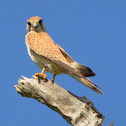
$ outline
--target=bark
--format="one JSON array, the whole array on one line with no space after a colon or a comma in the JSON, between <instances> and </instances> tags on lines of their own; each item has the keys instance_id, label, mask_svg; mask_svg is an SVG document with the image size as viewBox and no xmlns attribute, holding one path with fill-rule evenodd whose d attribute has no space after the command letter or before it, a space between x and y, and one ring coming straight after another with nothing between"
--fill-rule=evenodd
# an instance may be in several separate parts
<instances>
[{"instance_id":1,"label":"bark","mask_svg":"<svg viewBox=\"0 0 126 126\"><path fill-rule=\"evenodd\" d=\"M15 87L17 92L21 94L23 97L27 97L35 99L41 103L45 104L46 105L53 110L57 112L72 126L102 126L105 118L103 114L98 111L90 100L88 100L85 96L81 97L79 97L67 91L57 84L55 83L52 84L52 82L50 80L44 79L40 77L36 78L30 78L24 77L22 76L23 79L19 79L18 84L18 85L13 86Z\"/></svg>"}]
</instances>

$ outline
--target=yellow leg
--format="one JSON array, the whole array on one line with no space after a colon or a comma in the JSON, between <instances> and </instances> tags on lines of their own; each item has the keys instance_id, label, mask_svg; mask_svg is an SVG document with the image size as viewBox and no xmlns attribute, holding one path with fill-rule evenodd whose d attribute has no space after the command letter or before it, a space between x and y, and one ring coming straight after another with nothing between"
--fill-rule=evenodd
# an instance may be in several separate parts
<instances>
[{"instance_id":1,"label":"yellow leg","mask_svg":"<svg viewBox=\"0 0 126 126\"><path fill-rule=\"evenodd\" d=\"M55 79L56 74L54 74L53 77L53 79L51 81L53 84Z\"/></svg>"},{"instance_id":2,"label":"yellow leg","mask_svg":"<svg viewBox=\"0 0 126 126\"><path fill-rule=\"evenodd\" d=\"M45 80L47 78L47 74L46 76L45 71L47 66L45 66L42 71L41 73L37 73L34 75L38 77L39 75L43 77Z\"/></svg>"}]
</instances>

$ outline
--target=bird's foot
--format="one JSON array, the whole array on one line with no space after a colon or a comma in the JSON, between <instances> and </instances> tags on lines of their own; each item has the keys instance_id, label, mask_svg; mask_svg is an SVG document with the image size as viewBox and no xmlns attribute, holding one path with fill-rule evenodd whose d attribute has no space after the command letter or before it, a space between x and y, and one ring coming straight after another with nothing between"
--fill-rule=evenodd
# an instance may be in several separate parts
<instances>
[{"instance_id":1,"label":"bird's foot","mask_svg":"<svg viewBox=\"0 0 126 126\"><path fill-rule=\"evenodd\" d=\"M54 79L51 80L52 84L54 83Z\"/></svg>"},{"instance_id":2,"label":"bird's foot","mask_svg":"<svg viewBox=\"0 0 126 126\"><path fill-rule=\"evenodd\" d=\"M47 77L47 75L43 73L37 73L34 75L38 77L39 76L40 76L44 78L45 80Z\"/></svg>"},{"instance_id":3,"label":"bird's foot","mask_svg":"<svg viewBox=\"0 0 126 126\"><path fill-rule=\"evenodd\" d=\"M53 85L55 78L56 74L54 74L52 80L51 81Z\"/></svg>"}]
</instances>

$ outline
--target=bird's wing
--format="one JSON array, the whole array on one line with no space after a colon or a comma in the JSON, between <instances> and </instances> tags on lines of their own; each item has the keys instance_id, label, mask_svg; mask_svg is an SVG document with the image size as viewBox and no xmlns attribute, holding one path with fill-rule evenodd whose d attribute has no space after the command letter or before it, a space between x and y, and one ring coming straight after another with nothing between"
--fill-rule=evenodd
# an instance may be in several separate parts
<instances>
[{"instance_id":1,"label":"bird's wing","mask_svg":"<svg viewBox=\"0 0 126 126\"><path fill-rule=\"evenodd\" d=\"M82 76L80 72L75 68L70 65L69 61L72 61L72 59L62 48L62 52L60 46L57 45L48 34L49 33L44 32L42 33L38 33L33 31L29 33L26 36L26 44L35 52L39 55L43 56L47 58L56 64L69 73L72 73L76 75L77 76ZM67 59L68 57L68 61Z\"/></svg>"},{"instance_id":2,"label":"bird's wing","mask_svg":"<svg viewBox=\"0 0 126 126\"><path fill-rule=\"evenodd\" d=\"M57 44L56 45L60 50L61 52L67 60L71 65L72 66L78 70L78 72L79 70L81 74L86 77L90 77L95 75L95 74L90 68L80 64L73 60L69 55L69 54L66 53L64 49Z\"/></svg>"},{"instance_id":3,"label":"bird's wing","mask_svg":"<svg viewBox=\"0 0 126 126\"><path fill-rule=\"evenodd\" d=\"M67 54L63 48L57 44L56 45L64 56L68 61L69 63L73 63L74 61L69 54Z\"/></svg>"}]
</instances>

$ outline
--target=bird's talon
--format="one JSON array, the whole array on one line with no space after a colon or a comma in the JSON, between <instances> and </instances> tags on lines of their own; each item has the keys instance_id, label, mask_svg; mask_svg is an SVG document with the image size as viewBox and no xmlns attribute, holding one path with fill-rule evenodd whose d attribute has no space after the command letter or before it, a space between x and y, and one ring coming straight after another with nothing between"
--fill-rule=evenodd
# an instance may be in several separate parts
<instances>
[{"instance_id":1,"label":"bird's talon","mask_svg":"<svg viewBox=\"0 0 126 126\"><path fill-rule=\"evenodd\" d=\"M40 73L36 73L35 76L38 76L36 77L41 76L45 79L47 78L47 75L45 74Z\"/></svg>"},{"instance_id":2,"label":"bird's talon","mask_svg":"<svg viewBox=\"0 0 126 126\"><path fill-rule=\"evenodd\" d=\"M52 79L51 81L53 85L54 81L54 80Z\"/></svg>"},{"instance_id":3,"label":"bird's talon","mask_svg":"<svg viewBox=\"0 0 126 126\"><path fill-rule=\"evenodd\" d=\"M46 79L47 77L47 75L45 74L43 74L43 78Z\"/></svg>"},{"instance_id":4,"label":"bird's talon","mask_svg":"<svg viewBox=\"0 0 126 126\"><path fill-rule=\"evenodd\" d=\"M55 73L51 81L53 85L55 78L56 74Z\"/></svg>"}]
</instances>

